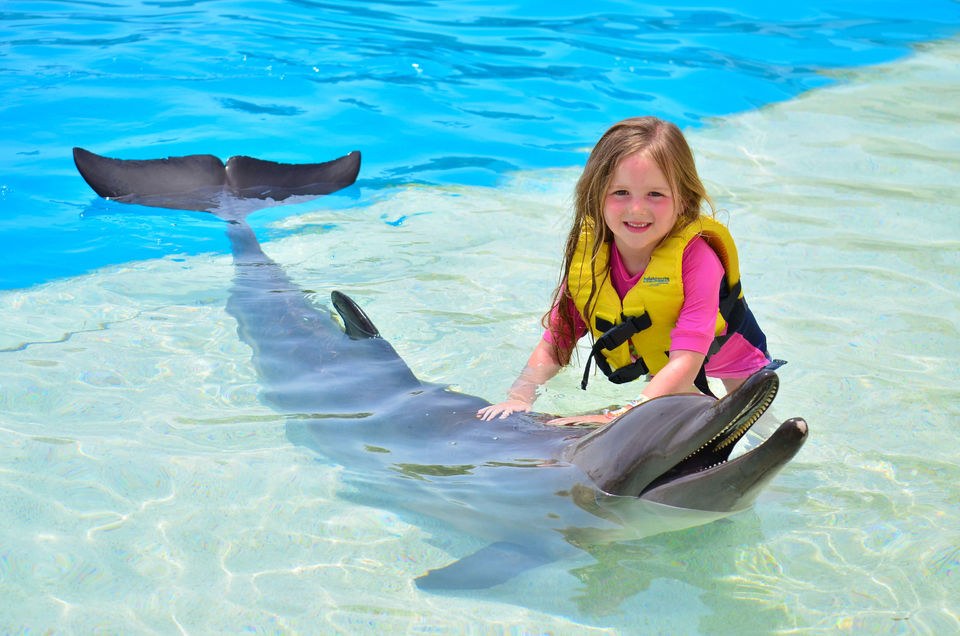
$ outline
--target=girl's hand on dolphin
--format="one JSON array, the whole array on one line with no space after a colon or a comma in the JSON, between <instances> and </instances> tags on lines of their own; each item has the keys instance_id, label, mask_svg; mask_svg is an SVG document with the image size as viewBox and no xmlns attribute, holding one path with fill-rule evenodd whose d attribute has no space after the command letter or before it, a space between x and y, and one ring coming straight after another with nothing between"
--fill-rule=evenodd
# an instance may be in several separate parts
<instances>
[{"instance_id":1,"label":"girl's hand on dolphin","mask_svg":"<svg viewBox=\"0 0 960 636\"><path fill-rule=\"evenodd\" d=\"M641 394L636 400L629 401L625 406L612 410L607 410L601 413L585 414L556 418L545 423L552 426L603 425L608 423L649 399L646 395ZM477 417L485 421L490 421L498 416L502 419L515 412L529 412L532 407L531 403L519 398L512 398L500 403L482 408L477 413Z\"/></svg>"},{"instance_id":2,"label":"girl's hand on dolphin","mask_svg":"<svg viewBox=\"0 0 960 636\"><path fill-rule=\"evenodd\" d=\"M584 414L584 415L556 418L546 422L547 425L556 426L570 426L586 424L605 424L611 421L611 416L604 414Z\"/></svg>"},{"instance_id":3,"label":"girl's hand on dolphin","mask_svg":"<svg viewBox=\"0 0 960 636\"><path fill-rule=\"evenodd\" d=\"M500 403L484 407L478 410L477 417L484 421L489 421L499 416L502 420L514 412L530 412L532 405L524 400L516 399L510 399Z\"/></svg>"},{"instance_id":4,"label":"girl's hand on dolphin","mask_svg":"<svg viewBox=\"0 0 960 636\"><path fill-rule=\"evenodd\" d=\"M626 413L631 409L649 400L650 399L642 393L637 399L629 401L625 406L611 410L606 410L601 413L595 414L586 414L568 417L556 418L547 422L548 425L557 426L568 426L582 424L606 424Z\"/></svg>"},{"instance_id":5,"label":"girl's hand on dolphin","mask_svg":"<svg viewBox=\"0 0 960 636\"><path fill-rule=\"evenodd\" d=\"M560 364L555 359L552 352L552 345L541 339L531 355L524 369L511 387L507 394L508 399L499 403L479 409L477 417L484 421L490 421L498 416L502 419L515 412L529 412L537 398L537 394L539 387L556 374L560 368Z\"/></svg>"}]
</instances>

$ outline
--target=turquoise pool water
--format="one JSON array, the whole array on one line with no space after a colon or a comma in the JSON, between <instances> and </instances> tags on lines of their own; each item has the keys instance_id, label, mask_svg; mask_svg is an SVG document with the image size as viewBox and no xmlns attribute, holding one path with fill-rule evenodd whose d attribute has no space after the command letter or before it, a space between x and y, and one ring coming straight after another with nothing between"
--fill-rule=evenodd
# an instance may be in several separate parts
<instances>
[{"instance_id":1,"label":"turquoise pool water","mask_svg":"<svg viewBox=\"0 0 960 636\"><path fill-rule=\"evenodd\" d=\"M958 633L957 586L960 537L957 382L960 231L955 230L960 50L957 3L856 5L660 9L602 2L585 11L555 2L550 13L477 3L155 3L106 8L87 4L14 2L3 6L0 75L6 97L0 127L4 331L0 335L0 630L7 631L378 633L387 629L448 633ZM434 521L356 504L342 486L345 468L288 442L282 418L260 403L249 354L224 308L232 272L221 227L207 216L139 210L96 200L69 161L72 145L128 158L207 152L300 161L325 159L356 148L365 152L360 185L323 201L267 210L252 219L269 253L322 302L332 287L356 296L418 375L496 400L525 359L553 282L573 183L589 146L610 122L642 111L675 119L686 127L700 167L740 245L749 295L777 355L789 359L775 413L808 418L812 439L749 512L699 528L601 545L480 594L440 597L417 591L410 579L478 548L477 540ZM597 382L583 395L574 369L553 381L538 407L558 412L593 408L623 397Z\"/></svg>"}]
</instances>

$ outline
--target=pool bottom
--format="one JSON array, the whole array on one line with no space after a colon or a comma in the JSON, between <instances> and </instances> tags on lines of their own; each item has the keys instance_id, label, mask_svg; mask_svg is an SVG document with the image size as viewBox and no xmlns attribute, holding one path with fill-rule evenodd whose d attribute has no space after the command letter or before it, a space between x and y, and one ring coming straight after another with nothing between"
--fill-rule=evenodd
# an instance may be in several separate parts
<instances>
[{"instance_id":1,"label":"pool bottom","mask_svg":"<svg viewBox=\"0 0 960 636\"><path fill-rule=\"evenodd\" d=\"M960 147L955 139L958 43L946 41L895 65L853 73L846 84L730 119L690 135L703 174L738 242L748 297L778 356L790 359L774 409L780 416L803 415L811 424L811 441L748 513L701 528L603 546L470 597L428 595L415 589L411 578L478 548L477 540L423 517L407 517L350 503L341 468L286 441L283 418L258 402L256 377L224 306L233 269L227 257L207 256L137 262L0 296L0 308L14 320L0 341L0 441L6 449L1 481L0 579L4 630L216 631L229 630L374 633L383 631L617 633L912 631L935 634L960 630L951 592L957 568L959 471L955 462L957 323L957 232L944 226ZM495 399L505 390L539 335L537 321L554 281L576 169L517 174L497 188L396 188L336 210L317 209L276 222L290 236L265 247L320 304L333 287L355 295L414 370L425 380L458 382L457 389ZM556 412L593 408L624 399L623 389L596 382L583 395L573 368L550 385L538 406Z\"/></svg>"}]
</instances>

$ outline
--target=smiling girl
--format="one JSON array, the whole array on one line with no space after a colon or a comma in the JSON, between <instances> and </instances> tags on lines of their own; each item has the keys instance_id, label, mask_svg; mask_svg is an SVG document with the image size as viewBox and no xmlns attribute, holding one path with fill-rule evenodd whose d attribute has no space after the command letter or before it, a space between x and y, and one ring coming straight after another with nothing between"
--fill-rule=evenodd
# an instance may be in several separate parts
<instances>
[{"instance_id":1,"label":"smiling girl","mask_svg":"<svg viewBox=\"0 0 960 636\"><path fill-rule=\"evenodd\" d=\"M650 116L624 120L611 127L594 147L576 187L574 221L566 243L561 280L554 294L553 306L543 319L546 330L505 401L480 409L477 416L485 420L531 409L539 387L569 362L576 342L589 331L594 342L581 385L586 388L592 360L613 383L626 383L644 376L653 376L638 398L620 409L601 414L557 419L550 423L607 422L637 404L662 395L694 391L694 385L707 393L706 376L721 378L728 393L770 362L765 338L742 295L736 249L727 229L712 218L713 207L696 172L692 151L676 125ZM700 213L704 206L710 209L711 217Z\"/></svg>"}]
</instances>

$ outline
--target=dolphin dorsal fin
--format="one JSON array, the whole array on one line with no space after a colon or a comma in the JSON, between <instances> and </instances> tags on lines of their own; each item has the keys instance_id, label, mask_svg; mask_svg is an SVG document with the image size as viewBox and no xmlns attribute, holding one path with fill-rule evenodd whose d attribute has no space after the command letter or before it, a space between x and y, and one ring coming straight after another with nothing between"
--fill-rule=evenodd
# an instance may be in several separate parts
<instances>
[{"instance_id":1,"label":"dolphin dorsal fin","mask_svg":"<svg viewBox=\"0 0 960 636\"><path fill-rule=\"evenodd\" d=\"M378 330L362 309L351 298L339 291L332 291L331 296L332 303L343 320L346 334L353 340L376 338L382 337Z\"/></svg>"}]
</instances>

